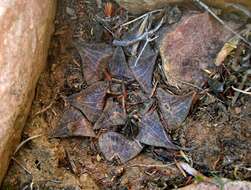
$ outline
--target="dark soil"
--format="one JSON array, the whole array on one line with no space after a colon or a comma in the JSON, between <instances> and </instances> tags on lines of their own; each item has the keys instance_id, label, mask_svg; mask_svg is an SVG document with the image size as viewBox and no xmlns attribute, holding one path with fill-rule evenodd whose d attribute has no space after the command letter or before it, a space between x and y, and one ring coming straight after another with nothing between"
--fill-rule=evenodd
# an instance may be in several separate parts
<instances>
[{"instance_id":1,"label":"dark soil","mask_svg":"<svg viewBox=\"0 0 251 190\"><path fill-rule=\"evenodd\" d=\"M94 15L99 14L104 9L97 9L96 1L78 0L59 0L56 21L56 30L51 42L47 66L38 83L36 94L29 117L23 133L23 140L39 134L44 136L36 138L24 145L15 157L15 161L11 161L10 167L3 184L3 189L13 190L18 189L68 189L112 189L116 190L137 189L168 189L185 186L195 181L191 177L183 175L176 166L174 161L183 159L180 153L158 148L147 147L135 158L124 164L106 161L98 149L96 139L82 138L75 138L59 139L50 137L57 126L66 105L66 97L79 91L86 86L83 76L80 58L72 43L75 38L96 42L103 38L108 43L111 39L106 30L93 19ZM170 131L173 141L184 147L192 147L191 151L185 152L186 157L192 163L194 168L209 177L226 177L232 179L251 180L251 174L250 170L251 158L251 97L241 94L238 100L234 106L230 106L212 93L199 92L197 101L185 122L178 128ZM24 166L30 173L25 171Z\"/></svg>"}]
</instances>

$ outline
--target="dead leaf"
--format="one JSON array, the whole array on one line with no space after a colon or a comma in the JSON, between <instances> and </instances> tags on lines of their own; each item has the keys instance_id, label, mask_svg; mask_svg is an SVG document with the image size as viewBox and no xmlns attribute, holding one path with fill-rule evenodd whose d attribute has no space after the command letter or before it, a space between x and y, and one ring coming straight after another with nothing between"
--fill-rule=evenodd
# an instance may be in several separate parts
<instances>
[{"instance_id":1,"label":"dead leaf","mask_svg":"<svg viewBox=\"0 0 251 190\"><path fill-rule=\"evenodd\" d=\"M124 125L126 121L126 116L121 106L118 102L115 102L111 99L110 98L107 102L107 103L103 112L97 121L94 126L94 129L107 128L111 126Z\"/></svg>"},{"instance_id":2,"label":"dead leaf","mask_svg":"<svg viewBox=\"0 0 251 190\"><path fill-rule=\"evenodd\" d=\"M69 110L65 111L59 123L59 125L56 129L53 134L53 137L61 137L59 138L68 137L80 136L85 137L94 137L96 136L92 128L92 126L90 122L85 118L81 112L74 108L70 108Z\"/></svg>"},{"instance_id":3,"label":"dead leaf","mask_svg":"<svg viewBox=\"0 0 251 190\"><path fill-rule=\"evenodd\" d=\"M224 45L218 54L215 61L215 65L218 66L219 66L224 63L225 59L236 49L237 49L238 45L240 41L240 38L237 36L235 36L233 37L224 44ZM250 26L246 26L248 27L246 28L239 33L242 35L248 37L250 34Z\"/></svg>"},{"instance_id":4,"label":"dead leaf","mask_svg":"<svg viewBox=\"0 0 251 190\"><path fill-rule=\"evenodd\" d=\"M105 157L108 161L112 161L115 158L119 158L119 160L123 163L124 163L131 159L140 153L143 147L142 146L138 141L131 141L127 139L122 135L115 132L108 132L106 133L101 135L99 139L99 146L101 151Z\"/></svg>"},{"instance_id":5,"label":"dead leaf","mask_svg":"<svg viewBox=\"0 0 251 190\"><path fill-rule=\"evenodd\" d=\"M236 49L239 42L239 38L235 37L234 38L230 38L232 39L230 40L224 44L223 48L221 49L216 58L215 63L216 66L219 66L224 63L225 59L230 55L232 51Z\"/></svg>"},{"instance_id":6,"label":"dead leaf","mask_svg":"<svg viewBox=\"0 0 251 190\"><path fill-rule=\"evenodd\" d=\"M132 75L130 70L127 64L126 58L123 49L121 47L117 47L109 64L109 70L112 76L119 79L123 80L124 79L132 78Z\"/></svg>"},{"instance_id":7,"label":"dead leaf","mask_svg":"<svg viewBox=\"0 0 251 190\"><path fill-rule=\"evenodd\" d=\"M81 110L84 114L91 122L95 122L99 117L102 112L104 105L104 98L105 98L108 87L108 83L104 81L100 82L97 82L78 93L74 94L69 97L68 98L69 103L73 106Z\"/></svg>"},{"instance_id":8,"label":"dead leaf","mask_svg":"<svg viewBox=\"0 0 251 190\"><path fill-rule=\"evenodd\" d=\"M177 150L179 148L173 144L168 136L159 119L158 115L156 111L155 111L147 113L145 116L144 116L139 124L140 129L139 130L139 135L135 138L141 142L141 143L146 144L151 146L162 147L169 149L173 149Z\"/></svg>"},{"instance_id":9,"label":"dead leaf","mask_svg":"<svg viewBox=\"0 0 251 190\"><path fill-rule=\"evenodd\" d=\"M211 179L205 176L201 173L188 164L184 162L180 161L176 163L178 167L179 168L183 170L190 175L196 178L198 182L199 181L203 181L212 183L213 181L213 179Z\"/></svg>"},{"instance_id":10,"label":"dead leaf","mask_svg":"<svg viewBox=\"0 0 251 190\"><path fill-rule=\"evenodd\" d=\"M173 127L181 125L182 123L186 118L190 110L191 104L192 106L193 94L188 94L184 96L180 96L172 95L168 93L161 88L158 88L157 91L157 97L159 101L159 104L161 112L164 118L167 122L169 126Z\"/></svg>"},{"instance_id":11,"label":"dead leaf","mask_svg":"<svg viewBox=\"0 0 251 190\"><path fill-rule=\"evenodd\" d=\"M75 43L75 47L76 47L81 57L83 68L82 66L85 79L88 85L99 80L103 78L103 71L106 69L108 61L111 57L113 52L111 46L103 43L95 44L90 44L84 43L77 42L79 43Z\"/></svg>"},{"instance_id":12,"label":"dead leaf","mask_svg":"<svg viewBox=\"0 0 251 190\"><path fill-rule=\"evenodd\" d=\"M147 93L151 93L152 89L152 80L153 72L157 55L150 47L151 46L147 45L142 55L139 59L138 63L136 65L134 64L136 59L138 59L135 57L130 59L129 64L131 70L134 75L134 76L140 85L143 90Z\"/></svg>"}]
</instances>

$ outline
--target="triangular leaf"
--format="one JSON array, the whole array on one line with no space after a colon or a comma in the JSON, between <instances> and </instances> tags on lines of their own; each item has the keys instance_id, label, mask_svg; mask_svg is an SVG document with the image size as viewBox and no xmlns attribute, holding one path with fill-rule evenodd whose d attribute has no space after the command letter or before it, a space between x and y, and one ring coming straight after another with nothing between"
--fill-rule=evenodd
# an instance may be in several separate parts
<instances>
[{"instance_id":1,"label":"triangular leaf","mask_svg":"<svg viewBox=\"0 0 251 190\"><path fill-rule=\"evenodd\" d=\"M56 129L53 134L53 137L62 137L60 138L67 137L81 136L84 137L95 137L95 134L92 128L92 126L90 122L83 116L81 112L74 108L70 108L69 110L65 111L59 123L59 125Z\"/></svg>"},{"instance_id":2,"label":"triangular leaf","mask_svg":"<svg viewBox=\"0 0 251 190\"><path fill-rule=\"evenodd\" d=\"M109 64L109 70L112 76L119 79L123 80L124 79L132 78L132 75L130 70L127 64L126 58L123 49L121 47L117 47L114 52L113 56Z\"/></svg>"},{"instance_id":3,"label":"triangular leaf","mask_svg":"<svg viewBox=\"0 0 251 190\"><path fill-rule=\"evenodd\" d=\"M147 93L151 93L152 89L152 80L153 72L157 55L150 47L151 46L147 45L142 55L139 59L136 65L135 62L137 58L135 57L130 59L129 63L130 69L131 69L134 76L140 85L143 90Z\"/></svg>"},{"instance_id":4,"label":"triangular leaf","mask_svg":"<svg viewBox=\"0 0 251 190\"><path fill-rule=\"evenodd\" d=\"M193 98L193 94L189 94L184 96L180 96L172 95L168 93L161 88L158 88L157 91L157 97L159 101L159 104L161 112L162 113L164 118L170 126L179 126L186 118L189 112L192 102Z\"/></svg>"},{"instance_id":5,"label":"triangular leaf","mask_svg":"<svg viewBox=\"0 0 251 190\"><path fill-rule=\"evenodd\" d=\"M111 46L108 45L103 43L97 44L89 44L83 43L77 42L79 43L75 43L75 46L79 52L80 55L82 60L84 77L88 85L101 79L102 79L103 75L103 71L106 69L108 61L111 58L113 50L112 50Z\"/></svg>"},{"instance_id":6,"label":"triangular leaf","mask_svg":"<svg viewBox=\"0 0 251 190\"><path fill-rule=\"evenodd\" d=\"M94 129L107 128L111 126L124 125L126 121L126 116L122 108L119 103L115 102L110 99L107 102L107 103L103 112L97 121L94 126Z\"/></svg>"},{"instance_id":7,"label":"triangular leaf","mask_svg":"<svg viewBox=\"0 0 251 190\"><path fill-rule=\"evenodd\" d=\"M147 113L142 119L139 124L140 130L139 128L139 133L136 139L140 141L141 143L146 144L151 146L162 147L169 149L178 149L178 147L173 144L170 140L168 136L159 119L158 115L156 111L148 113Z\"/></svg>"},{"instance_id":8,"label":"triangular leaf","mask_svg":"<svg viewBox=\"0 0 251 190\"><path fill-rule=\"evenodd\" d=\"M112 161L115 158L119 158L122 163L124 163L131 159L140 153L143 147L142 146L138 141L131 141L127 139L122 135L115 132L108 132L106 133L101 135L99 139L99 146L101 151L105 157L108 161Z\"/></svg>"},{"instance_id":9,"label":"triangular leaf","mask_svg":"<svg viewBox=\"0 0 251 190\"><path fill-rule=\"evenodd\" d=\"M84 114L91 122L95 122L99 117L102 112L104 105L104 100L108 87L108 83L103 81L104 82L97 82L78 93L76 94L71 95L71 96L67 98L71 105L81 110Z\"/></svg>"}]
</instances>

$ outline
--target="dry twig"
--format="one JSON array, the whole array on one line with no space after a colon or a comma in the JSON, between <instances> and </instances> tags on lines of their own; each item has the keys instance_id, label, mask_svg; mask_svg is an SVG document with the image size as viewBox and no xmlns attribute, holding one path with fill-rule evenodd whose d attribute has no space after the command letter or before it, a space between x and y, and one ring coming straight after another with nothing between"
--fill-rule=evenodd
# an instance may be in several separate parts
<instances>
[{"instance_id":1,"label":"dry twig","mask_svg":"<svg viewBox=\"0 0 251 190\"><path fill-rule=\"evenodd\" d=\"M140 16L136 18L121 25L122 27L125 26L129 25L141 19L151 15L155 13L161 12L164 10L162 9L156 9L158 10L151 11Z\"/></svg>"},{"instance_id":2,"label":"dry twig","mask_svg":"<svg viewBox=\"0 0 251 190\"><path fill-rule=\"evenodd\" d=\"M144 32L143 34L132 39L128 40L129 39L123 40L113 40L113 45L118 46L120 46L124 47L132 45L140 41L147 39L149 43L149 41L153 41L150 37L154 35L160 28L163 25L164 21L164 17L163 17L157 26L153 29L149 31Z\"/></svg>"},{"instance_id":3,"label":"dry twig","mask_svg":"<svg viewBox=\"0 0 251 190\"><path fill-rule=\"evenodd\" d=\"M23 163L22 165L18 160L13 157L10 158L15 162L24 170L30 175L32 175L32 174L24 165L23 167Z\"/></svg>"},{"instance_id":4,"label":"dry twig","mask_svg":"<svg viewBox=\"0 0 251 190\"><path fill-rule=\"evenodd\" d=\"M248 70L247 70L243 78L241 83L238 88L234 88L232 87L236 92L235 91L235 96L233 97L232 104L233 105L235 104L241 92L240 91L244 92L241 90L243 89L245 84L247 80L249 75L251 75L251 69L250 69ZM245 93L248 92L247 90Z\"/></svg>"},{"instance_id":5,"label":"dry twig","mask_svg":"<svg viewBox=\"0 0 251 190\"><path fill-rule=\"evenodd\" d=\"M135 164L127 166L126 165L127 169L129 167L139 167L154 168L154 167L161 168L173 168L171 166L175 164L176 163L172 163L168 164L159 165L151 164Z\"/></svg>"},{"instance_id":6,"label":"dry twig","mask_svg":"<svg viewBox=\"0 0 251 190\"><path fill-rule=\"evenodd\" d=\"M251 89L251 87L247 88L246 90L242 90L234 87L232 85L232 89L236 91L237 92L249 95L251 95L251 92L248 91Z\"/></svg>"},{"instance_id":7,"label":"dry twig","mask_svg":"<svg viewBox=\"0 0 251 190\"><path fill-rule=\"evenodd\" d=\"M23 145L32 140L39 137L44 136L40 134L41 135L36 135L28 138L20 143L17 147L13 154L13 156L16 155L16 154L20 149Z\"/></svg>"}]
</instances>

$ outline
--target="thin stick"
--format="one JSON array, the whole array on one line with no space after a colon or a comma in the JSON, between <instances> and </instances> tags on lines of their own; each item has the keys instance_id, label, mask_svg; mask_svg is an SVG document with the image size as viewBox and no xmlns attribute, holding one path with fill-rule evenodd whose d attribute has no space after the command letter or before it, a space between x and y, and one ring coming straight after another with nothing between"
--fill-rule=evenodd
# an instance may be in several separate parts
<instances>
[{"instance_id":1,"label":"thin stick","mask_svg":"<svg viewBox=\"0 0 251 190\"><path fill-rule=\"evenodd\" d=\"M15 162L23 169L30 175L32 175L32 173L24 166L16 159L13 157L10 158Z\"/></svg>"},{"instance_id":2,"label":"thin stick","mask_svg":"<svg viewBox=\"0 0 251 190\"><path fill-rule=\"evenodd\" d=\"M147 165L149 164L135 164L127 166L126 165L127 169L129 167L145 167L149 168L153 167L166 168L172 168L170 167L176 163L171 163L169 164L158 165L152 164Z\"/></svg>"},{"instance_id":3,"label":"thin stick","mask_svg":"<svg viewBox=\"0 0 251 190\"><path fill-rule=\"evenodd\" d=\"M201 6L208 12L218 21L227 29L239 38L244 42L250 46L251 48L251 43L249 42L243 37L235 31L229 26L220 18L209 8L206 4L199 0L193 0Z\"/></svg>"},{"instance_id":4,"label":"thin stick","mask_svg":"<svg viewBox=\"0 0 251 190\"><path fill-rule=\"evenodd\" d=\"M149 40L147 39L139 54L137 57L136 62L135 60L134 66L137 66L137 64L143 53L145 49L149 42Z\"/></svg>"},{"instance_id":5,"label":"thin stick","mask_svg":"<svg viewBox=\"0 0 251 190\"><path fill-rule=\"evenodd\" d=\"M178 80L176 81L180 82L184 84L192 87L197 88L197 89L202 91L203 89L200 87L194 84L187 82L177 79L174 80Z\"/></svg>"},{"instance_id":6,"label":"thin stick","mask_svg":"<svg viewBox=\"0 0 251 190\"><path fill-rule=\"evenodd\" d=\"M122 94L123 92L122 99L122 105L125 116L127 114L126 105L126 91L124 82L122 82Z\"/></svg>"},{"instance_id":7,"label":"thin stick","mask_svg":"<svg viewBox=\"0 0 251 190\"><path fill-rule=\"evenodd\" d=\"M152 39L147 37L147 39L142 49L141 50L141 51L138 56L134 64L135 68L136 67L138 62L142 55L145 49L149 42L153 41L159 37L160 36L156 36L153 38Z\"/></svg>"},{"instance_id":8,"label":"thin stick","mask_svg":"<svg viewBox=\"0 0 251 190\"><path fill-rule=\"evenodd\" d=\"M163 11L163 9L156 9L158 10L151 11L140 16L136 18L121 25L122 27L125 26L126 26L139 20L151 14L152 14Z\"/></svg>"},{"instance_id":9,"label":"thin stick","mask_svg":"<svg viewBox=\"0 0 251 190\"><path fill-rule=\"evenodd\" d=\"M248 87L248 88L243 91L246 91L247 92L251 90L251 87Z\"/></svg>"},{"instance_id":10,"label":"thin stick","mask_svg":"<svg viewBox=\"0 0 251 190\"><path fill-rule=\"evenodd\" d=\"M251 69L247 70L243 78L241 83L238 88L240 89L238 90L242 90L243 89L246 82L248 78L248 77L251 73ZM236 102L240 94L240 93L241 92L237 91L236 90L235 95L232 100L232 104L233 106Z\"/></svg>"},{"instance_id":11,"label":"thin stick","mask_svg":"<svg viewBox=\"0 0 251 190\"><path fill-rule=\"evenodd\" d=\"M13 154L13 156L16 155L16 154L20 149L23 145L32 140L39 137L44 136L40 134L41 135L36 135L28 138L20 143L17 147Z\"/></svg>"},{"instance_id":12,"label":"thin stick","mask_svg":"<svg viewBox=\"0 0 251 190\"><path fill-rule=\"evenodd\" d=\"M150 98L152 98L157 88L159 82L157 81L154 85L154 86L150 95Z\"/></svg>"},{"instance_id":13,"label":"thin stick","mask_svg":"<svg viewBox=\"0 0 251 190\"><path fill-rule=\"evenodd\" d=\"M113 45L115 46L119 46L124 47L132 45L146 38L148 34L148 32L146 32L141 35L135 38L128 40L129 39L123 40L113 40Z\"/></svg>"},{"instance_id":14,"label":"thin stick","mask_svg":"<svg viewBox=\"0 0 251 190\"><path fill-rule=\"evenodd\" d=\"M116 46L126 47L134 44L142 40L147 39L149 40L150 36L151 36L158 31L163 24L164 22L164 17L163 17L157 26L153 29L149 31L144 32L143 34L132 39L120 40L113 40L113 45Z\"/></svg>"},{"instance_id":15,"label":"thin stick","mask_svg":"<svg viewBox=\"0 0 251 190\"><path fill-rule=\"evenodd\" d=\"M53 100L50 104L41 110L35 113L33 117L33 118L40 114L44 113L45 112L49 109L51 108L54 103L54 102Z\"/></svg>"},{"instance_id":16,"label":"thin stick","mask_svg":"<svg viewBox=\"0 0 251 190\"><path fill-rule=\"evenodd\" d=\"M249 89L250 91L250 86L248 89L244 90L239 89L232 86L232 89L236 91L244 94L251 95L251 92L248 92Z\"/></svg>"},{"instance_id":17,"label":"thin stick","mask_svg":"<svg viewBox=\"0 0 251 190\"><path fill-rule=\"evenodd\" d=\"M76 165L69 152L66 148L65 151L69 162L70 164L70 166L74 174L77 174L78 171Z\"/></svg>"},{"instance_id":18,"label":"thin stick","mask_svg":"<svg viewBox=\"0 0 251 190\"><path fill-rule=\"evenodd\" d=\"M149 18L149 16L146 16L144 20L142 22L136 35L138 36L143 34L146 28L147 23ZM139 46L139 43L135 43L132 48L132 50L131 55L134 56L137 54L137 50Z\"/></svg>"}]
</instances>

